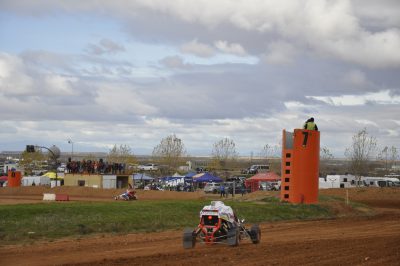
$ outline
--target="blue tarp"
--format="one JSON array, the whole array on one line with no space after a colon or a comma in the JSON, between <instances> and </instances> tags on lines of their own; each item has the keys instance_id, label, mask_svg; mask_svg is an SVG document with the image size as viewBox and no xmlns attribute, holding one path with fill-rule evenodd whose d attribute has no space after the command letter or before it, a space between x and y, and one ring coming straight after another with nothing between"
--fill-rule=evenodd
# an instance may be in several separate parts
<instances>
[{"instance_id":1,"label":"blue tarp","mask_svg":"<svg viewBox=\"0 0 400 266\"><path fill-rule=\"evenodd\" d=\"M197 175L197 173L195 172L187 172L189 173L185 174L185 177L191 178L195 175Z\"/></svg>"},{"instance_id":2,"label":"blue tarp","mask_svg":"<svg viewBox=\"0 0 400 266\"><path fill-rule=\"evenodd\" d=\"M196 183L203 182L216 182L218 183L224 181L220 178L212 175L207 172L208 173L206 173L200 177L196 178L193 179L193 182L198 182Z\"/></svg>"}]
</instances>

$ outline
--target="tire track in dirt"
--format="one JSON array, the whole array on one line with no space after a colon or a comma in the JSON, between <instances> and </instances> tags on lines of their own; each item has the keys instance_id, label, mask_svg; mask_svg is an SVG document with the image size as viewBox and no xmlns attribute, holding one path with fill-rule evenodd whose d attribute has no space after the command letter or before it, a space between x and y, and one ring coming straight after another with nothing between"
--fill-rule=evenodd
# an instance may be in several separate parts
<instances>
[{"instance_id":1,"label":"tire track in dirt","mask_svg":"<svg viewBox=\"0 0 400 266\"><path fill-rule=\"evenodd\" d=\"M362 202L374 206L376 215L372 216L351 216L344 218L321 220L261 223L262 239L260 244L254 245L248 242L242 242L239 247L197 245L194 249L186 250L182 248L182 231L172 231L111 236L94 236L78 239L66 239L49 242L39 242L29 245L0 246L0 265L164 265L203 265L209 263L216 265L358 265L399 265L400 257L400 190L392 189L364 189L350 191L350 201ZM40 202L40 190L36 189L22 189L9 192L0 191L0 202L12 203ZM62 192L68 191L78 200L87 200L100 201L109 200L110 195L103 195L101 191L63 188ZM204 196L200 194L161 193L151 191L141 194L146 198L163 200L163 197L181 199ZM328 190L320 192L326 195L344 196L343 190ZM243 197L250 199L267 195L262 193L253 193ZM88 193L87 197L80 197L82 192Z\"/></svg>"},{"instance_id":2,"label":"tire track in dirt","mask_svg":"<svg viewBox=\"0 0 400 266\"><path fill-rule=\"evenodd\" d=\"M204 260L211 260L213 265L305 265L309 264L330 265L334 264L351 265L366 263L370 265L397 265L400 258L400 216L382 214L372 217L358 217L354 219L343 219L316 221L279 222L261 225L262 233L262 242L258 245L254 245L248 242L242 242L239 247L198 245L193 249L185 251L182 247L182 231L170 231L158 233L138 234L133 234L121 236L99 237L75 240L66 240L47 243L38 243L27 247L19 246L4 247L0 249L0 262L4 265L150 265L204 265Z\"/></svg>"}]
</instances>

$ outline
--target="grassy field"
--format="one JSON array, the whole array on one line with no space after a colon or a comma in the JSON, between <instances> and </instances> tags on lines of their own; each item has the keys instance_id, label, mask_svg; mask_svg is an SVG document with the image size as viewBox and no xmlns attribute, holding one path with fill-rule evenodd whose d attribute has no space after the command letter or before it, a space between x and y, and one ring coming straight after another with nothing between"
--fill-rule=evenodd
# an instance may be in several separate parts
<instances>
[{"instance_id":1,"label":"grassy field","mask_svg":"<svg viewBox=\"0 0 400 266\"><path fill-rule=\"evenodd\" d=\"M0 206L0 243L7 244L30 242L42 239L50 240L65 237L78 237L91 234L120 234L127 233L161 231L169 229L180 229L186 227L195 227L199 220L199 212L204 205L208 205L211 201L199 200L178 201L170 200L168 201L103 202L74 202L10 205ZM271 197L255 202L249 202L229 201L229 205L235 210L239 218L245 218L246 222L253 223L282 220L307 219L320 219L333 217L332 210L324 205L296 205L281 203Z\"/></svg>"}]
</instances>

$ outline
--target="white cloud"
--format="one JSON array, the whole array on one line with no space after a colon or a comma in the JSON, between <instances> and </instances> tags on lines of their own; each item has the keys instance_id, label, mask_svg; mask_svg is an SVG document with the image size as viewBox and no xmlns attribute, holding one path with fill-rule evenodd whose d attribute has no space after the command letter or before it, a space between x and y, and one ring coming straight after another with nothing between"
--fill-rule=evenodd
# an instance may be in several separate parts
<instances>
[{"instance_id":1,"label":"white cloud","mask_svg":"<svg viewBox=\"0 0 400 266\"><path fill-rule=\"evenodd\" d=\"M400 104L400 96L396 96L390 95L390 90L386 90L373 93L367 93L363 95L353 95L331 96L307 96L307 98L321 101L331 105L338 106L349 106L364 105L369 102L380 104Z\"/></svg>"},{"instance_id":2,"label":"white cloud","mask_svg":"<svg viewBox=\"0 0 400 266\"><path fill-rule=\"evenodd\" d=\"M344 61L352 62L373 68L381 68L400 67L400 53L397 51L400 46L400 31L397 29L390 29L380 32L372 33L364 31L361 31L349 38L345 38L333 41L325 41L321 43L321 48L335 56L337 56Z\"/></svg>"},{"instance_id":3,"label":"white cloud","mask_svg":"<svg viewBox=\"0 0 400 266\"><path fill-rule=\"evenodd\" d=\"M220 51L225 53L232 54L240 56L246 56L247 54L245 50L240 44L236 43L230 43L230 44L226 41L218 40L220 41L215 42L215 47L217 47Z\"/></svg>"},{"instance_id":4,"label":"white cloud","mask_svg":"<svg viewBox=\"0 0 400 266\"><path fill-rule=\"evenodd\" d=\"M285 102L284 104L286 108L295 110L299 108L304 108L309 107L305 104L297 101L288 101L290 102Z\"/></svg>"},{"instance_id":5,"label":"white cloud","mask_svg":"<svg viewBox=\"0 0 400 266\"><path fill-rule=\"evenodd\" d=\"M189 65L184 63L182 57L178 56L168 56L159 61L161 62L160 63L167 67L172 68L179 68L183 69L188 68L191 66Z\"/></svg>"},{"instance_id":6,"label":"white cloud","mask_svg":"<svg viewBox=\"0 0 400 266\"><path fill-rule=\"evenodd\" d=\"M268 52L265 56L265 61L268 63L281 65L290 64L294 62L294 58L296 54L296 52L294 46L286 42L281 41L279 42L274 42L269 44L268 47Z\"/></svg>"},{"instance_id":7,"label":"white cloud","mask_svg":"<svg viewBox=\"0 0 400 266\"><path fill-rule=\"evenodd\" d=\"M50 75L46 77L45 76L44 80L47 89L47 93L51 95L51 94L61 96L67 96L65 95L73 96L73 95L77 96L79 94L72 88L71 83L76 83L78 79L71 77L65 77L58 75Z\"/></svg>"},{"instance_id":8,"label":"white cloud","mask_svg":"<svg viewBox=\"0 0 400 266\"><path fill-rule=\"evenodd\" d=\"M369 83L365 75L365 73L359 70L354 69L345 74L344 79L344 81L352 85L359 86L365 86L369 85Z\"/></svg>"},{"instance_id":9,"label":"white cloud","mask_svg":"<svg viewBox=\"0 0 400 266\"><path fill-rule=\"evenodd\" d=\"M400 24L400 2L397 0L382 0L378 1L374 0L352 0L353 5L355 14L360 20L361 24L366 26L380 29L384 28L393 27L398 27Z\"/></svg>"},{"instance_id":10,"label":"white cloud","mask_svg":"<svg viewBox=\"0 0 400 266\"><path fill-rule=\"evenodd\" d=\"M100 109L106 110L106 112L115 116L127 116L131 115L135 116L140 115L149 115L153 114L157 112L157 108L151 105L151 102L147 103L140 94L136 92L134 88L127 86L123 84L117 84L113 85L100 86L97 91L97 96L95 99L96 103L98 104Z\"/></svg>"},{"instance_id":11,"label":"white cloud","mask_svg":"<svg viewBox=\"0 0 400 266\"><path fill-rule=\"evenodd\" d=\"M88 53L95 55L112 54L116 54L116 53L125 51L125 48L121 45L109 39L105 38L104 38L100 40L98 44L89 44L87 49Z\"/></svg>"},{"instance_id":12,"label":"white cloud","mask_svg":"<svg viewBox=\"0 0 400 266\"><path fill-rule=\"evenodd\" d=\"M200 57L211 57L215 55L215 50L209 45L202 43L198 42L196 39L182 45L180 49L183 53L193 54Z\"/></svg>"},{"instance_id":13,"label":"white cloud","mask_svg":"<svg viewBox=\"0 0 400 266\"><path fill-rule=\"evenodd\" d=\"M363 125L370 126L379 127L379 126L376 122L364 119L355 119L355 123L356 122Z\"/></svg>"},{"instance_id":14,"label":"white cloud","mask_svg":"<svg viewBox=\"0 0 400 266\"><path fill-rule=\"evenodd\" d=\"M400 44L399 19L399 4L394 0L388 0L377 3L373 1L345 0L312 0L298 1L286 0L276 1L255 0L251 1L223 0L217 2L209 0L185 1L144 0L111 2L106 0L98 1L91 0L78 3L69 1L46 1L22 4L12 1L2 1L1 7L5 10L12 10L18 12L28 12L44 14L52 14L52 10L60 10L66 12L85 12L115 17L126 23L127 28L135 22L135 18L140 18L146 21L156 20L160 17L165 18L169 21L179 21L187 26L185 34L195 36L202 33L190 32L190 26L202 26L205 31L216 31L226 25L235 28L247 38L263 36L267 39L272 34L289 42L294 41L305 49L315 53L373 68L400 67L400 54L398 48ZM183 46L181 51L203 57L212 57L215 53L210 45L197 42L195 38L193 41ZM363 26L368 18L373 18L381 27L372 29ZM239 36L235 36L239 41L234 41L249 53L250 49L243 45L247 41ZM231 32L216 32L219 40ZM180 29L175 29L174 37L180 34ZM266 42L251 45L262 47Z\"/></svg>"},{"instance_id":15,"label":"white cloud","mask_svg":"<svg viewBox=\"0 0 400 266\"><path fill-rule=\"evenodd\" d=\"M19 57L4 53L0 53L0 86L1 90L0 92L4 95L31 95L33 92L33 88L34 80L26 73L26 69L23 62Z\"/></svg>"}]
</instances>

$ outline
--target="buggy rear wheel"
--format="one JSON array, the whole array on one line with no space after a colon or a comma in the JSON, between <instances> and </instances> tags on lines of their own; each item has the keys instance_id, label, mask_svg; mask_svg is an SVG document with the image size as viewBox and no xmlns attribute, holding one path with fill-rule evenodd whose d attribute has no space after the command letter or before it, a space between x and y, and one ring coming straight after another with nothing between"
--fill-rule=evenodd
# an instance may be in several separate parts
<instances>
[{"instance_id":1,"label":"buggy rear wheel","mask_svg":"<svg viewBox=\"0 0 400 266\"><path fill-rule=\"evenodd\" d=\"M183 238L183 247L186 249L194 248L195 246L196 241L196 237L193 231L194 230L190 228L186 228L184 229Z\"/></svg>"},{"instance_id":2,"label":"buggy rear wheel","mask_svg":"<svg viewBox=\"0 0 400 266\"><path fill-rule=\"evenodd\" d=\"M256 224L251 227L250 234L251 240L253 244L258 244L260 242L261 238L261 229L260 231L259 225Z\"/></svg>"}]
</instances>

